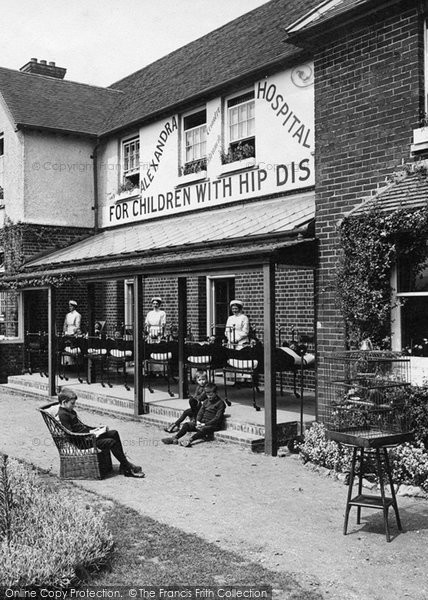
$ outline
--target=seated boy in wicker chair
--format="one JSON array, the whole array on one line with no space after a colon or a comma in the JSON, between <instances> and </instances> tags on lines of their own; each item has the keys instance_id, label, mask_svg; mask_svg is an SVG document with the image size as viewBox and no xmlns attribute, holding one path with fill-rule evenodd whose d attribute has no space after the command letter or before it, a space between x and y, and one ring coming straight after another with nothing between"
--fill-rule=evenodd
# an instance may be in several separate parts
<instances>
[{"instance_id":1,"label":"seated boy in wicker chair","mask_svg":"<svg viewBox=\"0 0 428 600\"><path fill-rule=\"evenodd\" d=\"M103 449L109 449L115 457L120 462L120 472L126 477L144 478L145 476L140 467L131 463L125 455L119 433L115 430L110 430L106 427L89 427L85 425L80 421L74 408L76 403L77 397L76 393L69 388L63 388L59 394L58 398L60 405L58 412L58 419L65 428L74 433L92 433L96 435L97 439L96 443L98 448Z\"/></svg>"}]
</instances>

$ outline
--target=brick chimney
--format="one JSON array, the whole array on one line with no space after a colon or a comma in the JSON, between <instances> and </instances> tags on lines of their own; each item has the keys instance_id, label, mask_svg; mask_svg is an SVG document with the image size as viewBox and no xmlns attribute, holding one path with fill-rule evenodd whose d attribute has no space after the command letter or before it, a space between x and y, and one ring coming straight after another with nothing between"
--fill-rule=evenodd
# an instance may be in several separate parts
<instances>
[{"instance_id":1,"label":"brick chimney","mask_svg":"<svg viewBox=\"0 0 428 600\"><path fill-rule=\"evenodd\" d=\"M39 63L37 58L31 58L30 61L20 68L21 72L44 75L60 79L64 78L67 69L60 67L56 66L55 62L49 62L48 64L46 60L40 60Z\"/></svg>"}]
</instances>

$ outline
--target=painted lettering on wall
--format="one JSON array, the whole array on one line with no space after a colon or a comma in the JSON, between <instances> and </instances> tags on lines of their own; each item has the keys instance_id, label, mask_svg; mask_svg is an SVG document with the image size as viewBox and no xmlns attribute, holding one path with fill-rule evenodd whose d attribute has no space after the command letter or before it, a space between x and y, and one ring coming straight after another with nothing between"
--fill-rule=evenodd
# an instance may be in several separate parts
<instances>
[{"instance_id":1,"label":"painted lettering on wall","mask_svg":"<svg viewBox=\"0 0 428 600\"><path fill-rule=\"evenodd\" d=\"M308 142L311 132L310 128L302 122L302 121L291 108L284 95L279 93L277 87L274 83L270 83L266 80L257 83L257 98L261 98L268 102L278 118L282 119L282 125L291 136L292 138L297 140L299 144L306 148L312 148Z\"/></svg>"},{"instance_id":2,"label":"painted lettering on wall","mask_svg":"<svg viewBox=\"0 0 428 600\"><path fill-rule=\"evenodd\" d=\"M149 187L154 179L164 152L165 145L172 132L178 129L177 121L174 115L171 120L165 123L159 135L151 160L150 160L148 169L140 176L140 186L142 191L146 191Z\"/></svg>"},{"instance_id":3,"label":"painted lettering on wall","mask_svg":"<svg viewBox=\"0 0 428 600\"><path fill-rule=\"evenodd\" d=\"M312 176L309 158L287 164L268 165L274 169L258 169L247 171L231 176L226 176L187 186L180 187L164 192L151 195L147 195L114 204L109 207L109 223L116 223L147 218L151 218L165 214L175 214L212 205L230 202L251 196L266 193L265 185L270 190L272 184L267 180L274 175L276 188L280 192L286 185L298 183L303 184Z\"/></svg>"}]
</instances>

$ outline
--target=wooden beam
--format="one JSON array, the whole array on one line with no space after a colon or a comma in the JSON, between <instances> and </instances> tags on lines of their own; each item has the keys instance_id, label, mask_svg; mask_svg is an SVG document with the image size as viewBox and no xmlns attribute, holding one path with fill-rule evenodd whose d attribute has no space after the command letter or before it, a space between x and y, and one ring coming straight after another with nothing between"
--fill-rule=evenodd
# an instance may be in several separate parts
<instances>
[{"instance_id":1,"label":"wooden beam","mask_svg":"<svg viewBox=\"0 0 428 600\"><path fill-rule=\"evenodd\" d=\"M275 265L272 261L263 265L264 308L264 391L265 425L265 454L272 456L276 456L277 452L277 421L276 390L276 376L274 356L275 346Z\"/></svg>"},{"instance_id":2,"label":"wooden beam","mask_svg":"<svg viewBox=\"0 0 428 600\"><path fill-rule=\"evenodd\" d=\"M178 353L179 387L179 398L186 398L188 393L187 376L185 365L185 339L187 332L187 277L178 277Z\"/></svg>"},{"instance_id":3,"label":"wooden beam","mask_svg":"<svg viewBox=\"0 0 428 600\"><path fill-rule=\"evenodd\" d=\"M51 285L48 290L48 392L49 396L56 396L57 392L56 387L56 365L57 359L56 336L56 289Z\"/></svg>"},{"instance_id":4,"label":"wooden beam","mask_svg":"<svg viewBox=\"0 0 428 600\"><path fill-rule=\"evenodd\" d=\"M144 326L143 303L143 293L144 289L143 278L140 274L134 277L134 328L133 332L134 338L134 415L137 416L145 413L144 398L144 384L143 371L144 349Z\"/></svg>"}]
</instances>

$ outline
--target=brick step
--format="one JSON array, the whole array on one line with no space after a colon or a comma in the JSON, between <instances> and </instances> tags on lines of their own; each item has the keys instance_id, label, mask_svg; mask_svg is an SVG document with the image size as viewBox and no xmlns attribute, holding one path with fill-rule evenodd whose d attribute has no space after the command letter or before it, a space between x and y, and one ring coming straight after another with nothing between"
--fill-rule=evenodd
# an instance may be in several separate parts
<instances>
[{"instance_id":1,"label":"brick step","mask_svg":"<svg viewBox=\"0 0 428 600\"><path fill-rule=\"evenodd\" d=\"M264 451L264 438L247 432L234 429L225 429L215 433L215 439L219 441L236 444L247 448L253 451ZM171 420L165 420L161 415L148 413L141 419L146 423L151 424L162 429L171 424ZM165 437L169 436L165 432Z\"/></svg>"},{"instance_id":2,"label":"brick step","mask_svg":"<svg viewBox=\"0 0 428 600\"><path fill-rule=\"evenodd\" d=\"M100 414L110 414L122 418L140 420L145 423L153 425L162 429L175 421L188 406L187 401L174 398L158 398L147 394L146 405L147 414L135 417L133 412L134 404L132 400L117 397L102 393L85 385L78 388L79 406ZM248 414L248 421L243 418L233 418L233 406L227 410L224 429L216 433L216 439L226 442L240 445L254 451L264 450L264 425L252 422L252 410ZM48 394L48 385L47 380L35 375L30 378L10 377L8 384L0 385L2 392L10 395L30 398L40 400L40 405L52 399ZM297 422L292 421L278 424L281 440L287 440L293 438L297 435Z\"/></svg>"},{"instance_id":3,"label":"brick step","mask_svg":"<svg viewBox=\"0 0 428 600\"><path fill-rule=\"evenodd\" d=\"M78 393L80 406L89 408L96 411L118 413L131 418L134 416L134 401L116 397L91 390L90 386L79 387ZM34 375L30 379L18 376L10 377L8 383L1 387L18 390L25 395L37 393L48 399L47 391L48 385L46 378ZM188 407L187 402L182 402L180 407L172 407L167 404L178 399L165 399L163 403L155 402L150 402L151 395L147 393L146 410L149 415L158 415L162 424L165 426L176 420L181 414L184 409ZM231 417L226 418L225 429L248 433L263 438L265 429L264 425L247 422L240 422Z\"/></svg>"}]
</instances>

